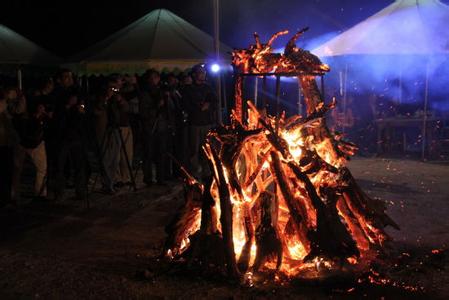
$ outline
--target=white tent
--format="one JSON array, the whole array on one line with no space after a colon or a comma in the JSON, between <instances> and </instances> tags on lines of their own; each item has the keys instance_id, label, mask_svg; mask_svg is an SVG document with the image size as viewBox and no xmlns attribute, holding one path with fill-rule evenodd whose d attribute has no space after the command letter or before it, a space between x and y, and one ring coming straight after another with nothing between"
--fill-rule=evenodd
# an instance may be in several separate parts
<instances>
[{"instance_id":1,"label":"white tent","mask_svg":"<svg viewBox=\"0 0 449 300\"><path fill-rule=\"evenodd\" d=\"M396 55L400 56L409 55L418 55L427 58L429 63L433 56L449 54L449 30L445 30L449 22L449 7L438 0L396 0L395 2L341 34L320 46L312 51L317 56L374 55ZM422 158L425 154L427 110L428 103L429 67L428 63L427 70L422 70L426 75L422 139Z\"/></svg>"},{"instance_id":2,"label":"white tent","mask_svg":"<svg viewBox=\"0 0 449 300\"><path fill-rule=\"evenodd\" d=\"M59 63L60 59L37 45L26 38L22 36L5 26L0 24L0 64L30 65L55 65Z\"/></svg>"},{"instance_id":3,"label":"white tent","mask_svg":"<svg viewBox=\"0 0 449 300\"><path fill-rule=\"evenodd\" d=\"M80 72L91 73L134 72L144 71L149 68L164 69L171 69L175 68L184 69L201 62L206 62L215 58L213 37L202 31L166 9L159 9L151 12L83 52L70 59L81 67ZM221 51L224 55L233 50L222 44Z\"/></svg>"},{"instance_id":4,"label":"white tent","mask_svg":"<svg viewBox=\"0 0 449 300\"><path fill-rule=\"evenodd\" d=\"M414 55L449 54L449 31L445 27L449 22L449 7L438 0L398 0L372 16L315 49L311 52L319 56L336 56L358 54L368 54L379 55L383 54L404 55L409 54Z\"/></svg>"}]
</instances>

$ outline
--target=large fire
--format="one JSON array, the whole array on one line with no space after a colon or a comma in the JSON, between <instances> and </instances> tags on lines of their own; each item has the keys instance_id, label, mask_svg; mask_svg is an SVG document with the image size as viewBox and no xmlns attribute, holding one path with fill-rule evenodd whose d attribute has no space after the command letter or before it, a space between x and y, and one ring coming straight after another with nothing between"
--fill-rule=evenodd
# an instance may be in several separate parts
<instances>
[{"instance_id":1,"label":"large fire","mask_svg":"<svg viewBox=\"0 0 449 300\"><path fill-rule=\"evenodd\" d=\"M327 270L345 265L366 265L381 248L388 237L383 228L388 225L397 226L385 213L385 205L380 201L369 198L359 187L349 171L345 166L348 158L356 152L356 146L343 140L340 136L328 130L324 114L335 106L335 100L326 105L315 81L315 77L329 71L329 67L309 52L296 47L295 41L306 30L301 30L289 41L283 54L272 53L271 45L274 39L287 31L275 34L267 44L262 44L256 34L256 44L246 49L233 51L234 65L240 74L273 75L295 74L298 78L302 88L307 108L307 117L271 116L248 101L245 121L242 107L241 76L237 76L236 91L236 106L232 116L232 124L212 130L208 135L204 148L213 175L208 182L202 184L186 173L186 204L169 227L169 235L164 249L165 254L173 258L178 258L188 253L191 258L200 260L205 251L216 251L208 239L213 237L222 246L223 258L229 276L237 277L246 274L270 270L289 276L303 276L305 269Z\"/></svg>"}]
</instances>

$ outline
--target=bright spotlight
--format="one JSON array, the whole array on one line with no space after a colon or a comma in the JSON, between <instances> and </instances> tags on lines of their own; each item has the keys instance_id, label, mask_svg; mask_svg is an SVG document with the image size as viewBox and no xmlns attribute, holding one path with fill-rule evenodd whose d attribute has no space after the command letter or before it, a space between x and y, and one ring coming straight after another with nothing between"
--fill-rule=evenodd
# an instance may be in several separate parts
<instances>
[{"instance_id":1,"label":"bright spotlight","mask_svg":"<svg viewBox=\"0 0 449 300\"><path fill-rule=\"evenodd\" d=\"M211 68L210 68L213 73L218 73L220 70L221 69L219 64L215 63L211 65Z\"/></svg>"}]
</instances>

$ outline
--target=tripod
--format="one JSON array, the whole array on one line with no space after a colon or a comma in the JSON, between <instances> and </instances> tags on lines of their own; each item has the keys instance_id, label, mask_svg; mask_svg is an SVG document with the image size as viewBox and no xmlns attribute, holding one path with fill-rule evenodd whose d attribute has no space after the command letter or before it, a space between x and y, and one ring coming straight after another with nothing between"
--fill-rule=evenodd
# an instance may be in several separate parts
<instances>
[{"instance_id":1,"label":"tripod","mask_svg":"<svg viewBox=\"0 0 449 300\"><path fill-rule=\"evenodd\" d=\"M132 169L131 163L129 160L129 155L127 151L125 141L119 126L108 126L105 131L100 145L96 142L98 161L100 162L101 174L106 178L112 182L112 174L109 174L104 164L104 159L107 153L108 149L112 148L114 141L114 136L117 136L119 140L118 141L120 145L119 153L116 155L120 155L120 151L123 151L131 182L131 187L135 191L137 190L134 173ZM98 173L94 181L94 187L95 187L98 177Z\"/></svg>"}]
</instances>

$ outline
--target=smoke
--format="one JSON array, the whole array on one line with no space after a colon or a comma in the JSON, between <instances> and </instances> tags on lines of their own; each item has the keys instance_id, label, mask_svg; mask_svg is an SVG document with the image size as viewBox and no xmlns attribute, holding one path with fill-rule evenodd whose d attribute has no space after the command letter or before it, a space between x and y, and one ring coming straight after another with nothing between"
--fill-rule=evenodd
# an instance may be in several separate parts
<instances>
[{"instance_id":1,"label":"smoke","mask_svg":"<svg viewBox=\"0 0 449 300\"><path fill-rule=\"evenodd\" d=\"M322 60L330 65L333 71L327 76L335 90L342 85L341 79L347 77L346 81L348 93L356 96L374 93L394 102L399 102L407 104L418 104L423 103L427 89L431 108L438 110L449 110L449 55L449 33L442 30L449 21L449 7L443 5L437 1L422 1L418 7L415 1L410 1L405 8L386 14L379 14L347 33L341 44L337 45L330 43L331 50L339 56L349 52L349 55L332 57L322 57ZM328 37L322 36L323 41Z\"/></svg>"},{"instance_id":2,"label":"smoke","mask_svg":"<svg viewBox=\"0 0 449 300\"><path fill-rule=\"evenodd\" d=\"M428 78L428 87L429 95L436 97L444 96L449 97L449 65L447 57L439 56L395 55L383 55L379 56L367 55L354 55L350 56L333 58L324 58L323 61L330 65L332 69L331 73L326 77L334 84L340 86L341 82L347 75L347 86L351 92L360 94L373 92L384 95L396 101L407 102L416 102L422 100L425 89L426 77Z\"/></svg>"},{"instance_id":3,"label":"smoke","mask_svg":"<svg viewBox=\"0 0 449 300\"><path fill-rule=\"evenodd\" d=\"M340 86L340 73L347 74L347 85L348 95L353 95L355 101L365 102L368 95L374 93L390 101L422 107L426 88L426 73L428 72L429 107L441 111L449 111L449 62L446 55L438 52L449 52L449 31L444 30L449 22L448 9L440 4L435 6L436 1L421 1L419 12L420 18L416 18L416 1L408 1L409 5L414 8L409 11L405 10L400 14L390 14L388 22L384 20L374 30L362 32L369 40L368 51L381 53L377 55L354 55L342 57L321 57L322 60L330 65L332 71L324 77L328 100L331 92L335 92L338 99ZM367 18L393 2L391 1L377 1L356 5L352 2L320 1L310 3L287 1L241 1L231 0L228 12L231 24L229 28L240 28L232 31L232 46L246 48L253 40L252 33L257 31L261 37L262 41L266 41L276 31L289 29L291 34L279 38L274 45L275 51L282 51L289 37L298 29L310 26L310 30L298 40L298 47L311 50L325 43L341 33L344 28L348 28ZM297 94L293 92L285 96L285 102L296 103ZM435 54L427 55L412 52L413 48L422 48ZM297 87L296 79L286 80L281 81L288 86ZM385 53L381 48L393 48L397 53ZM269 79L270 83L274 85L274 80Z\"/></svg>"}]
</instances>

